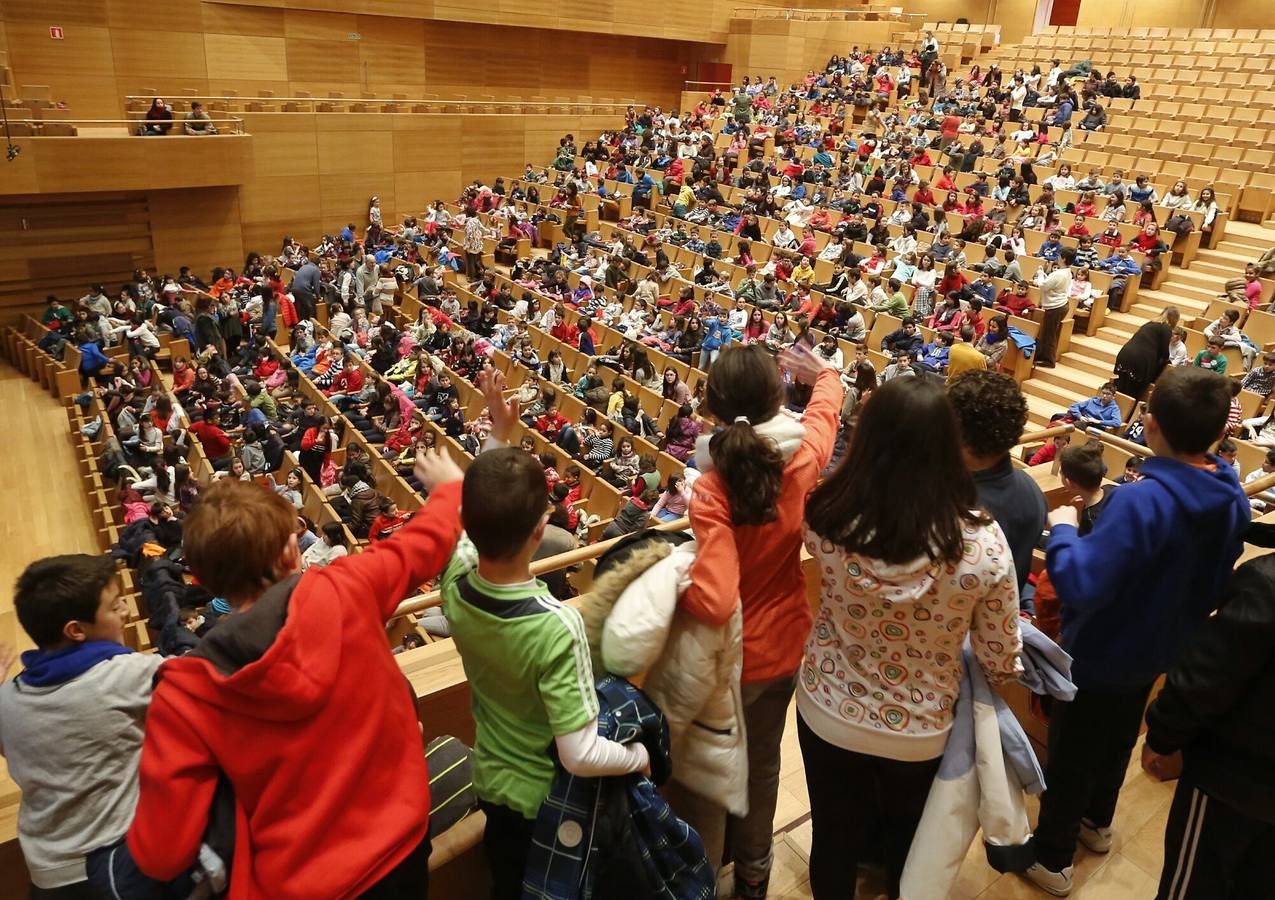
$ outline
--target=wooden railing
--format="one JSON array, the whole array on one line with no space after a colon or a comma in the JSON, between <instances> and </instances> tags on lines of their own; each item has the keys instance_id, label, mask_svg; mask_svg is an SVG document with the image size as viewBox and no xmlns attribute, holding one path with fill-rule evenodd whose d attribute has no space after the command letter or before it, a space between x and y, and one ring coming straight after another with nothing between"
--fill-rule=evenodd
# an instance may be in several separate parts
<instances>
[{"instance_id":1,"label":"wooden railing","mask_svg":"<svg viewBox=\"0 0 1275 900\"><path fill-rule=\"evenodd\" d=\"M489 96L446 99L429 97L411 98L405 96L381 97L360 96L356 97L190 95L174 98L180 105L198 101L209 107L260 106L268 109L250 111L278 111L281 106L283 112L324 113L333 112L466 112L475 107L491 108L492 112L519 114L542 112L547 108L560 109L576 114L623 115L629 106L642 106L641 101L629 98L614 99L608 98L586 101L539 97L496 98ZM142 104L149 106L153 99L148 96L126 95L126 108L140 112Z\"/></svg>"}]
</instances>

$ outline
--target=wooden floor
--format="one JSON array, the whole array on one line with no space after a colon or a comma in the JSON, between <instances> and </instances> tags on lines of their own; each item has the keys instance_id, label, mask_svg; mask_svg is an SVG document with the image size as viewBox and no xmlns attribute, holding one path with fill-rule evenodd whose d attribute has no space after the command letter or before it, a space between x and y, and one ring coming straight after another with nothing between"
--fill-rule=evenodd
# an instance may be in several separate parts
<instances>
[{"instance_id":1,"label":"wooden floor","mask_svg":"<svg viewBox=\"0 0 1275 900\"><path fill-rule=\"evenodd\" d=\"M68 440L68 421L62 406L39 385L5 363L0 363L0 433L3 437L3 452L0 456L0 507L7 512L0 519L0 641L26 650L32 646L19 625L13 607L13 587L19 574L29 563L41 557L63 553L99 552L71 444ZM8 801L18 791L8 777L4 761L0 757L0 808L9 808ZM11 839L15 824L9 816L0 816L0 842Z\"/></svg>"}]
</instances>

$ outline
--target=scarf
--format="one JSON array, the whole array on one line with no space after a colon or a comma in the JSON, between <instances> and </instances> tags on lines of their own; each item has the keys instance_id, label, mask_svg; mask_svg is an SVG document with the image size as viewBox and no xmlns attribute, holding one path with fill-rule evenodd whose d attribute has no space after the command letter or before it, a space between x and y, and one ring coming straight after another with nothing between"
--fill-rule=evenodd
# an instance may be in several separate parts
<instances>
[{"instance_id":1,"label":"scarf","mask_svg":"<svg viewBox=\"0 0 1275 900\"><path fill-rule=\"evenodd\" d=\"M760 437L771 441L776 445L786 462L792 458L804 438L806 430L800 422L782 412L765 421L751 425ZM712 471L714 466L709 447L714 432L702 435L696 440L694 456L695 463L701 474L706 474Z\"/></svg>"},{"instance_id":2,"label":"scarf","mask_svg":"<svg viewBox=\"0 0 1275 900\"><path fill-rule=\"evenodd\" d=\"M23 653L21 659L25 670L17 677L26 685L39 688L57 686L72 680L98 664L118 655L132 653L131 649L110 641L99 640L78 643L71 647L52 651L31 650Z\"/></svg>"}]
</instances>

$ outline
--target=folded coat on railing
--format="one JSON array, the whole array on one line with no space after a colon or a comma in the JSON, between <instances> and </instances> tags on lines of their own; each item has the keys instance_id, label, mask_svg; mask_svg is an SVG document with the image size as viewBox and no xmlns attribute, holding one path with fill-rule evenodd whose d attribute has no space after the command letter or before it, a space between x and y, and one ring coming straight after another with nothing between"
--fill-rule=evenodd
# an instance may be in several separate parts
<instances>
[{"instance_id":1,"label":"folded coat on railing","mask_svg":"<svg viewBox=\"0 0 1275 900\"><path fill-rule=\"evenodd\" d=\"M967 637L963 651L964 673L947 745L907 859L901 881L901 897L907 900L942 900L949 895L975 835L981 828L989 864L998 871L1023 871L1035 860L1029 845L1031 834L1024 794L1044 791L1044 778L1029 739L1008 705L991 687L978 664ZM1039 689L1060 700L1072 700L1076 690L1069 678L1071 658L1031 624L1021 620L1024 672L1019 681L1030 689Z\"/></svg>"},{"instance_id":2,"label":"folded coat on railing","mask_svg":"<svg viewBox=\"0 0 1275 900\"><path fill-rule=\"evenodd\" d=\"M1034 354L1037 344L1036 339L1015 327L1011 325L1008 329L1009 338L1013 341L1024 357L1030 359Z\"/></svg>"}]
</instances>

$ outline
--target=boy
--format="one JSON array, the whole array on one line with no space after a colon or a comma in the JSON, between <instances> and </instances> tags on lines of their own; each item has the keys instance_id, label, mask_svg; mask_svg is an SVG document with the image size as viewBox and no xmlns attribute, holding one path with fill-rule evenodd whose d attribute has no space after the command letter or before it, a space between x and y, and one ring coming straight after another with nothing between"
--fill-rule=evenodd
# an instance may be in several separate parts
<instances>
[{"instance_id":1,"label":"boy","mask_svg":"<svg viewBox=\"0 0 1275 900\"><path fill-rule=\"evenodd\" d=\"M1044 529L1047 512L1045 497L1036 481L1027 473L1011 465L1010 455L1028 420L1027 400L1011 376L998 372L974 370L957 375L948 385L948 395L960 429L963 456L974 480L980 504L990 512L1001 527L1013 556L1019 591L1023 590L1031 573L1032 555Z\"/></svg>"},{"instance_id":2,"label":"boy","mask_svg":"<svg viewBox=\"0 0 1275 900\"><path fill-rule=\"evenodd\" d=\"M1077 838L1094 853L1108 853L1112 842L1111 821L1150 691L1157 678L1172 665L1191 634L1211 615L1242 548L1242 535L1250 520L1249 504L1230 467L1208 451L1226 427L1231 392L1225 381L1195 369L1168 369L1158 381L1144 417L1147 445L1155 455L1144 461L1141 480L1113 492L1091 534L1078 536L1079 512L1073 504L1052 510L1045 562L1062 608L1062 648L1073 657L1072 678L1079 691L1071 702L1054 702L1050 722L1047 784L1033 841L1036 861L1023 875L1035 884L1060 897L1070 892Z\"/></svg>"},{"instance_id":3,"label":"boy","mask_svg":"<svg viewBox=\"0 0 1275 900\"><path fill-rule=\"evenodd\" d=\"M95 896L87 883L90 871L102 870L127 833L138 798L137 766L142 751L143 729L156 671L164 660L160 655L135 653L122 645L127 612L114 562L106 557L77 554L45 558L29 565L15 584L15 608L20 623L37 648L22 655L23 671L0 687L0 751L6 758L11 776L22 791L18 837L37 894ZM126 878L129 887L138 887L134 870Z\"/></svg>"},{"instance_id":4,"label":"boy","mask_svg":"<svg viewBox=\"0 0 1275 900\"><path fill-rule=\"evenodd\" d=\"M384 628L400 600L440 571L459 534L460 471L448 457L419 453L413 473L430 495L424 507L397 535L362 552L301 573L295 510L281 496L244 482L223 480L207 490L185 521L184 546L187 562L203 587L233 607L188 655L168 660L160 671L146 724L137 808L127 845L141 870L155 878L170 879L195 862L220 778L232 788L237 818L230 895L282 898L350 897L374 890L379 898L426 894L428 877L428 776L414 701L386 644Z\"/></svg>"},{"instance_id":5,"label":"boy","mask_svg":"<svg viewBox=\"0 0 1275 900\"><path fill-rule=\"evenodd\" d=\"M1228 364L1226 358L1223 354L1224 348L1224 340L1220 337L1210 337L1208 341L1207 348L1198 352L1193 362L1193 367L1207 370L1219 375L1224 375Z\"/></svg>"},{"instance_id":6,"label":"boy","mask_svg":"<svg viewBox=\"0 0 1275 900\"><path fill-rule=\"evenodd\" d=\"M1082 428L1093 426L1106 429L1119 428L1122 415L1116 400L1116 389L1114 383L1106 382L1101 386L1099 395L1073 404L1068 411L1068 416Z\"/></svg>"},{"instance_id":7,"label":"boy","mask_svg":"<svg viewBox=\"0 0 1275 900\"><path fill-rule=\"evenodd\" d=\"M627 746L599 737L597 728L598 702L594 690L590 656L579 612L554 600L545 584L531 575L530 563L544 535L549 514L543 471L532 456L502 447L481 453L467 469L462 490L462 517L466 535L441 580L444 612L461 657L471 692L476 731L473 780L486 820L484 839L492 880L492 900L519 899L535 820L553 782L555 767L547 749L552 742L566 771L588 777L645 771L649 766L648 753L640 743ZM517 399L506 402L499 392L502 380L498 375L483 382L494 420L518 421ZM508 432L493 428L496 445L507 439Z\"/></svg>"}]
</instances>

